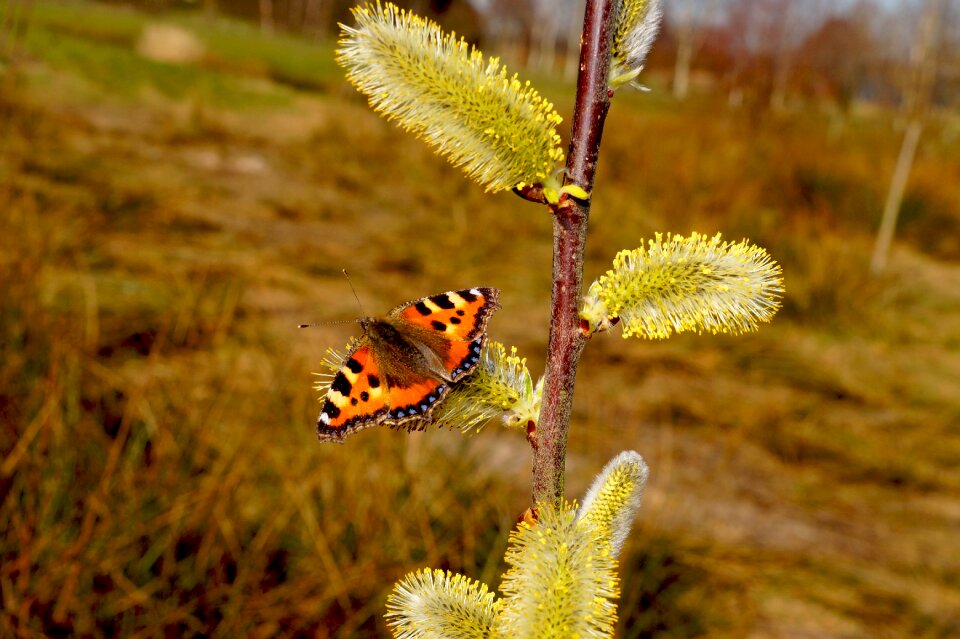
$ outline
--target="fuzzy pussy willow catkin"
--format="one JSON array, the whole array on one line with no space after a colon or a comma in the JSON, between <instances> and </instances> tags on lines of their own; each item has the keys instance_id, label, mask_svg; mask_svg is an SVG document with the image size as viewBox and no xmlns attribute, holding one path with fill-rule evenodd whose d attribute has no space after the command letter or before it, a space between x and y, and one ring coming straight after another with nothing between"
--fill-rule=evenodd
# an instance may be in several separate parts
<instances>
[{"instance_id":1,"label":"fuzzy pussy willow catkin","mask_svg":"<svg viewBox=\"0 0 960 639\"><path fill-rule=\"evenodd\" d=\"M511 545L505 557L511 568L504 574L501 589L505 596L500 614L500 628L510 632L498 635L515 639L566 639L573 636L588 639L606 639L611 637L617 617L615 600L619 595L619 579L616 572L617 563L612 553L609 531L600 529L604 521L578 521L574 510L568 504L558 511L550 505L540 505L538 519L533 525L521 523L511 536Z\"/></svg>"},{"instance_id":2,"label":"fuzzy pussy willow catkin","mask_svg":"<svg viewBox=\"0 0 960 639\"><path fill-rule=\"evenodd\" d=\"M432 421L440 427L458 428L464 432L480 428L494 418L501 417L506 426L524 425L538 417L541 403L542 385L534 384L525 359L518 356L515 346L508 351L500 342L488 341L481 352L480 361L474 373L455 386L446 400L437 410Z\"/></svg>"},{"instance_id":3,"label":"fuzzy pussy willow catkin","mask_svg":"<svg viewBox=\"0 0 960 639\"><path fill-rule=\"evenodd\" d=\"M609 540L614 557L618 556L628 535L634 518L639 508L649 473L648 465L636 451L624 451L609 462L595 479L585 496L578 515L578 519L609 535Z\"/></svg>"},{"instance_id":4,"label":"fuzzy pussy willow catkin","mask_svg":"<svg viewBox=\"0 0 960 639\"><path fill-rule=\"evenodd\" d=\"M432 145L437 151L491 191L509 189L520 183L547 184L564 159L555 127L562 120L551 104L515 75L510 76L497 58L488 58L454 34L444 34L437 24L390 4L377 3L352 9L357 28L343 26L336 60L347 70L347 79L368 97L371 107Z\"/></svg>"},{"instance_id":5,"label":"fuzzy pussy willow catkin","mask_svg":"<svg viewBox=\"0 0 960 639\"><path fill-rule=\"evenodd\" d=\"M408 575L395 585L393 592L388 596L386 618L394 636L398 639L488 639L491 635L491 630L495 623L499 604L486 585L463 576L435 569L425 569Z\"/></svg>"},{"instance_id":6,"label":"fuzzy pussy willow catkin","mask_svg":"<svg viewBox=\"0 0 960 639\"><path fill-rule=\"evenodd\" d=\"M779 308L783 285L780 268L763 249L744 241L737 243L723 242L719 234L711 238L694 232L690 237L659 234L645 247L619 253L614 260L613 268L591 285L584 299L581 317L591 332L610 326L616 318L621 321L624 337L635 335L652 339L664 339L672 334L687 331L737 334L755 330L760 323L769 321Z\"/></svg>"},{"instance_id":7,"label":"fuzzy pussy willow catkin","mask_svg":"<svg viewBox=\"0 0 960 639\"><path fill-rule=\"evenodd\" d=\"M502 599L497 600L486 586L465 577L438 570L426 569L410 574L396 584L388 600L387 621L396 639L612 639L616 618L616 599L619 595L616 557L637 511L649 470L639 454L628 450L614 458L596 478L579 512L570 505L539 504L535 522L521 522L512 534L505 559L510 567L501 580Z\"/></svg>"},{"instance_id":8,"label":"fuzzy pussy willow catkin","mask_svg":"<svg viewBox=\"0 0 960 639\"><path fill-rule=\"evenodd\" d=\"M658 33L662 14L660 0L619 0L616 4L616 18L612 49L611 84L614 88L633 81L642 69L648 53Z\"/></svg>"}]
</instances>

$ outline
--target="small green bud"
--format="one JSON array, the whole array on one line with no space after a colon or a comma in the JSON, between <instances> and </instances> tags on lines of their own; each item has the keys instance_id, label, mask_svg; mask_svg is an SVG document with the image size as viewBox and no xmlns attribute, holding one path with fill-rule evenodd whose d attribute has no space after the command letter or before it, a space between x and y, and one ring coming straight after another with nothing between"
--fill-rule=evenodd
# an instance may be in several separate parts
<instances>
[{"instance_id":1,"label":"small green bud","mask_svg":"<svg viewBox=\"0 0 960 639\"><path fill-rule=\"evenodd\" d=\"M590 194L583 188L575 184L568 184L561 187L561 192L569 195L579 200L583 200L585 201L590 199Z\"/></svg>"}]
</instances>

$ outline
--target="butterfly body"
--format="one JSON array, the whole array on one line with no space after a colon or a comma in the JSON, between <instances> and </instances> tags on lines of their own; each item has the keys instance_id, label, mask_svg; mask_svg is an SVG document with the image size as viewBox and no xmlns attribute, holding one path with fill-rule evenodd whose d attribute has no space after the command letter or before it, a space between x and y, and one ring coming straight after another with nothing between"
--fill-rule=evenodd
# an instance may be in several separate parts
<instances>
[{"instance_id":1,"label":"butterfly body","mask_svg":"<svg viewBox=\"0 0 960 639\"><path fill-rule=\"evenodd\" d=\"M323 441L342 441L346 435L368 427L382 424L396 426L426 419L450 389L450 385L471 373L479 362L480 351L486 337L486 326L491 314L499 308L499 291L493 288L479 287L421 298L395 308L384 317L368 317L357 320L365 334L347 356L332 381L317 422L317 437Z\"/></svg>"}]
</instances>

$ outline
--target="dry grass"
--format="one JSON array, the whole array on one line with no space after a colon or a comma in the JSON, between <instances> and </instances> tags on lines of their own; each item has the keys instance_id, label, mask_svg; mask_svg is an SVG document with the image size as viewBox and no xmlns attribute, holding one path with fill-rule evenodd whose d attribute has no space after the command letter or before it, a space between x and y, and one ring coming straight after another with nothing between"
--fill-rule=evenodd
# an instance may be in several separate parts
<instances>
[{"instance_id":1,"label":"dry grass","mask_svg":"<svg viewBox=\"0 0 960 639\"><path fill-rule=\"evenodd\" d=\"M349 268L368 312L450 287L484 284L502 287L504 308L490 324L493 337L519 347L537 370L545 346L551 229L544 212L510 195L491 197L386 123L319 70L314 94L271 80L288 42L256 40L262 63L171 68L137 59L130 38L110 37L110 20L101 16L98 29L74 29L64 47L85 52L94 72L48 47L57 26L35 28L32 58L0 77L0 411L0 636L384 636L383 602L393 580L422 565L449 568L496 585L507 533L529 496L529 455L522 435L489 428L479 434L363 432L341 447L313 442L317 403L310 374L327 346L343 346L352 327L295 331L298 322L350 318L359 313L339 270ZM840 128L815 115L769 116L756 122L711 102L676 105L660 94L617 97L605 137L589 250L588 277L600 274L617 249L634 247L656 230L722 232L732 240L745 235L770 249L787 275L787 305L773 325L744 338L684 336L659 344L598 337L585 352L570 450L568 495L578 495L607 459L628 446L646 455L654 473L641 521L623 557L622 636L947 637L960 633L960 338L960 271L957 267L960 185L946 178L960 169L932 126L912 178L903 233L888 276L866 276L870 237L899 140L887 118L852 120ZM123 90L98 71L119 61L129 75ZM123 13L123 34L144 21ZM558 105L571 95L553 87Z\"/></svg>"}]
</instances>

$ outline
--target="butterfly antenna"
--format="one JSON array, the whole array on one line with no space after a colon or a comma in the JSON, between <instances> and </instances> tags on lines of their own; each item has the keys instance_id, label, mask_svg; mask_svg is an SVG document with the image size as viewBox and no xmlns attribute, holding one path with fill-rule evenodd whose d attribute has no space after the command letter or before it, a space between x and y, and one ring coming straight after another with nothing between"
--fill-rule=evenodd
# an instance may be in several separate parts
<instances>
[{"instance_id":1,"label":"butterfly antenna","mask_svg":"<svg viewBox=\"0 0 960 639\"><path fill-rule=\"evenodd\" d=\"M332 320L318 323L304 324L298 324L298 328L322 327L324 326L337 325L341 324L354 323L355 320Z\"/></svg>"},{"instance_id":2,"label":"butterfly antenna","mask_svg":"<svg viewBox=\"0 0 960 639\"><path fill-rule=\"evenodd\" d=\"M359 298L350 278L348 271L343 268L342 272L345 277L358 304L362 316L364 314L364 310Z\"/></svg>"},{"instance_id":3,"label":"butterfly antenna","mask_svg":"<svg viewBox=\"0 0 960 639\"><path fill-rule=\"evenodd\" d=\"M334 320L332 321L327 321L319 323L307 324L299 324L297 328L304 328L325 326L349 323L352 323L358 320ZM363 313L363 308L359 298L350 278L349 274L345 268L342 272L346 279L357 302L362 315Z\"/></svg>"}]
</instances>

